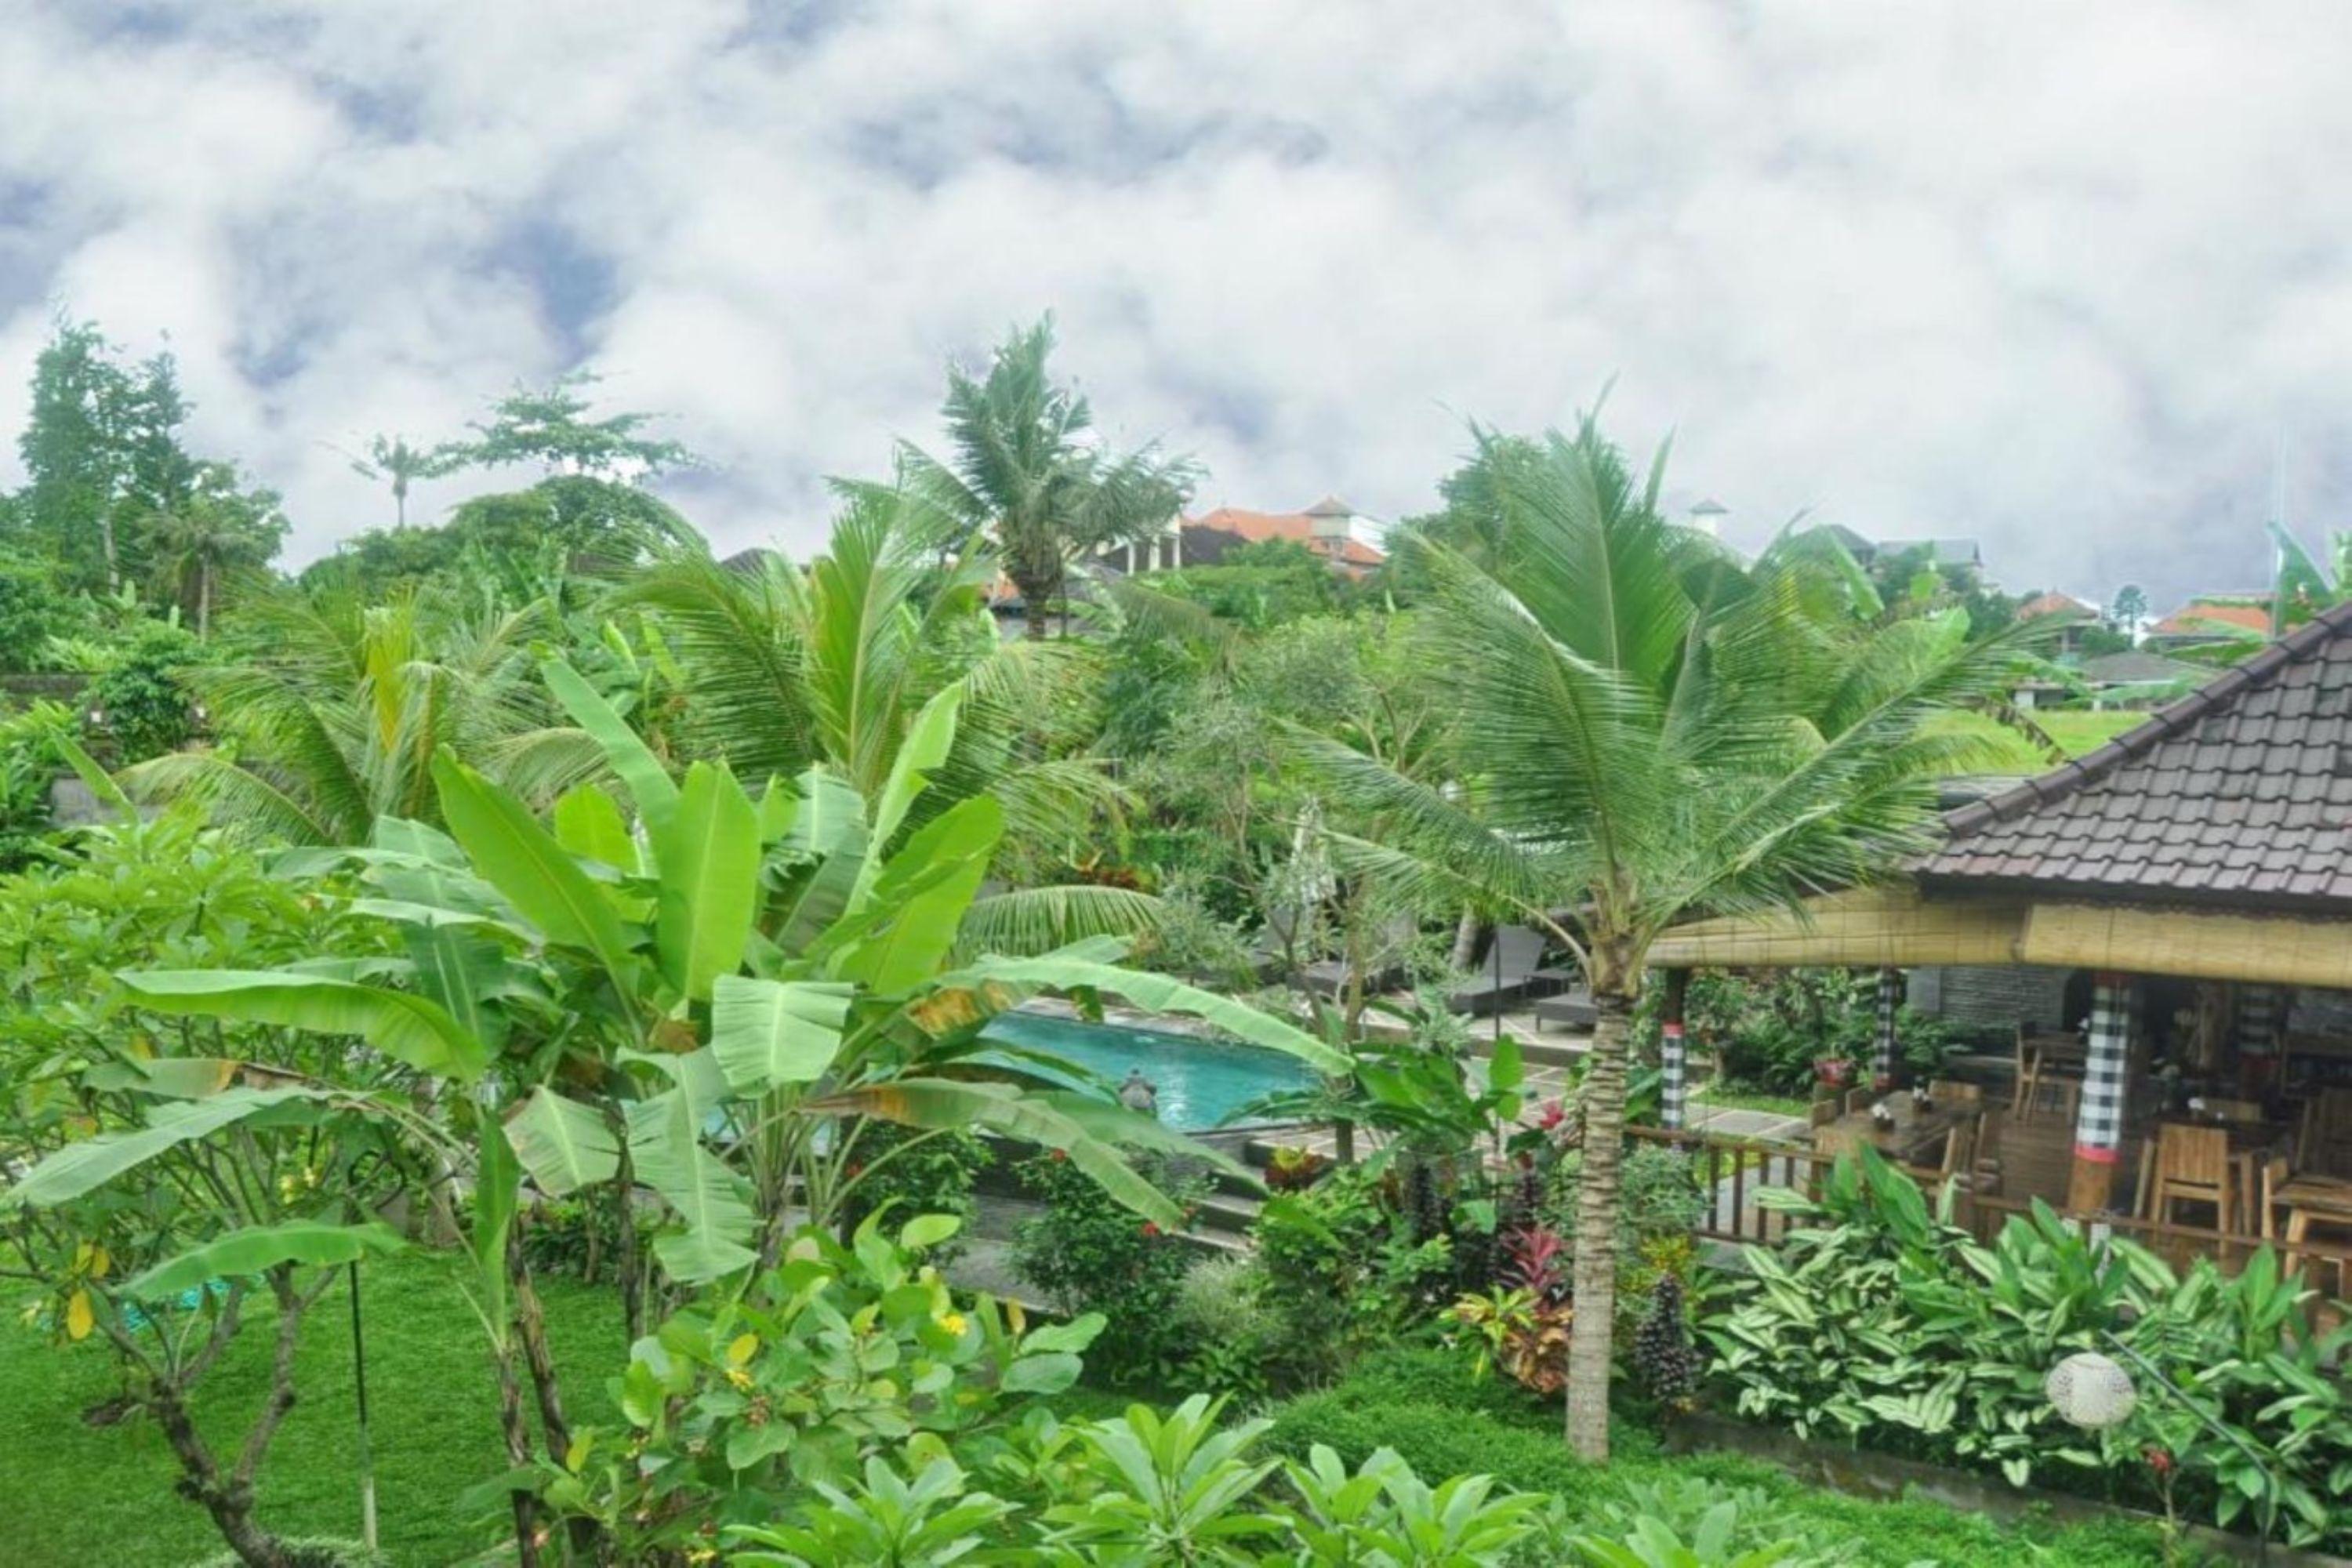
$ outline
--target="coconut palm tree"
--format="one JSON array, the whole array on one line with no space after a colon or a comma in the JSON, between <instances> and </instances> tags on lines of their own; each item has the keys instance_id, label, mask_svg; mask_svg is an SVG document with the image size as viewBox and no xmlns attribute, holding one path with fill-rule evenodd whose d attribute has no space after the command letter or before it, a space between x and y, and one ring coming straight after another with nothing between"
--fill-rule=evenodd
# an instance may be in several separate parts
<instances>
[{"instance_id":1,"label":"coconut palm tree","mask_svg":"<svg viewBox=\"0 0 2352 1568\"><path fill-rule=\"evenodd\" d=\"M1727 912L1791 905L1808 893L1879 877L1928 840L1934 780L1978 742L1921 728L1930 715L1995 690L2011 658L2006 644L1972 643L1957 611L1876 625L1811 607L1828 600L1801 558L1778 551L1746 571L1715 543L1664 520L1656 504L1660 469L1640 483L1589 420L1573 437L1551 435L1538 462L1498 465L1495 518L1476 557L1427 540L1402 541L1433 585L1435 603L1423 617L1429 673L1456 717L1462 790L1419 784L1336 742L1298 738L1339 797L1379 812L1383 841L1338 840L1343 866L1421 889L1427 906L1452 897L1514 910L1580 959L1600 1012L1585 1083L1568 1436L1580 1454L1605 1458L1620 1164L1630 1024L1653 941L1695 911Z\"/></svg>"},{"instance_id":2,"label":"coconut palm tree","mask_svg":"<svg viewBox=\"0 0 2352 1568\"><path fill-rule=\"evenodd\" d=\"M1071 563L1104 546L1155 536L1186 501L1198 472L1190 460L1165 456L1152 446L1122 455L1108 450L1095 434L1087 398L1052 380L1047 363L1055 341L1050 315L1027 329L1016 330L996 352L984 377L951 365L944 409L953 456L939 459L908 444L900 447L902 479L960 519L968 537L992 540L1003 571L1024 599L1027 636L1043 639L1049 607L1064 599Z\"/></svg>"},{"instance_id":3,"label":"coconut palm tree","mask_svg":"<svg viewBox=\"0 0 2352 1568\"><path fill-rule=\"evenodd\" d=\"M994 796L1006 822L1005 858L1050 868L1069 863L1092 826L1123 808L1124 798L1097 759L1079 753L1091 734L1097 650L1084 644L1003 643L995 631L984 592L997 572L992 553L971 540L961 519L926 496L881 485L842 484L843 503L824 551L803 566L767 552L715 562L705 551L681 552L641 574L616 600L648 611L667 658L675 663L686 708L684 733L696 754L724 757L741 778L793 777L820 763L870 803L882 792L929 701L954 688L961 711L952 745L907 826L980 793ZM967 929L971 942L1001 951L1029 951L1083 935L1134 932L1154 919L1157 901L1119 889L1038 887L978 900Z\"/></svg>"},{"instance_id":4,"label":"coconut palm tree","mask_svg":"<svg viewBox=\"0 0 2352 1568\"><path fill-rule=\"evenodd\" d=\"M395 504L395 531L405 529L405 501L413 481L445 477L467 466L473 457L465 447L445 443L428 447L412 446L404 436L379 434L371 439L365 455L348 458L354 472L364 478L387 484Z\"/></svg>"},{"instance_id":5,"label":"coconut palm tree","mask_svg":"<svg viewBox=\"0 0 2352 1568\"><path fill-rule=\"evenodd\" d=\"M546 633L541 606L499 616L481 615L439 598L407 592L373 605L353 595L305 595L287 591L248 606L263 652L247 663L194 670L183 677L207 711L215 744L162 755L126 770L121 782L137 798L202 800L222 821L248 826L299 845L364 844L379 815L436 820L433 759L448 753L495 774L536 798L547 798L599 766L593 744L579 731L550 725L550 707L535 681L530 637Z\"/></svg>"}]
</instances>

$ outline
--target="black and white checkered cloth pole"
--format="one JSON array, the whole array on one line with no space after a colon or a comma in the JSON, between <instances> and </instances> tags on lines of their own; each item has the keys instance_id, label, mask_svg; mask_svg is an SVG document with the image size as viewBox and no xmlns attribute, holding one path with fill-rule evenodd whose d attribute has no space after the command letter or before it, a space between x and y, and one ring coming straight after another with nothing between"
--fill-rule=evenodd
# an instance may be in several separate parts
<instances>
[{"instance_id":1,"label":"black and white checkered cloth pole","mask_svg":"<svg viewBox=\"0 0 2352 1568\"><path fill-rule=\"evenodd\" d=\"M1684 1023L1679 1017L1669 1017L1662 1023L1661 1052L1662 1089L1661 1121L1665 1129L1680 1129L1685 1123L1685 1064L1686 1060Z\"/></svg>"},{"instance_id":2,"label":"black and white checkered cloth pole","mask_svg":"<svg viewBox=\"0 0 2352 1568\"><path fill-rule=\"evenodd\" d=\"M1897 1047L1896 1019L1901 986L1901 972L1893 966L1880 969L1878 979L1874 1087L1882 1090L1892 1087L1895 1081Z\"/></svg>"},{"instance_id":3,"label":"black and white checkered cloth pole","mask_svg":"<svg viewBox=\"0 0 2352 1568\"><path fill-rule=\"evenodd\" d=\"M2137 988L2129 975L2103 971L2095 975L2084 1079L2079 1105L2074 1152L2078 1159L2110 1165L2117 1162L2123 1140L2127 1063Z\"/></svg>"},{"instance_id":4,"label":"black and white checkered cloth pole","mask_svg":"<svg viewBox=\"0 0 2352 1568\"><path fill-rule=\"evenodd\" d=\"M2241 1082L2249 1089L2259 1090L2267 1081L2275 1064L2284 1002L2277 986L2252 984L2240 988L2234 1037L2239 1055Z\"/></svg>"}]
</instances>

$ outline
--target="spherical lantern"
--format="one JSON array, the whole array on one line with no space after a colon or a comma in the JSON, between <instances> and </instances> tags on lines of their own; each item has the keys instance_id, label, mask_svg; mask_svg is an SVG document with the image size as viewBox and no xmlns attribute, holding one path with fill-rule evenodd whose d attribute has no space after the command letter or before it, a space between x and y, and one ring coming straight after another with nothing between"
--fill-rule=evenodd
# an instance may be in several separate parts
<instances>
[{"instance_id":1,"label":"spherical lantern","mask_svg":"<svg viewBox=\"0 0 2352 1568\"><path fill-rule=\"evenodd\" d=\"M2128 1373L2114 1360L2098 1352L2085 1352L2068 1356L2053 1368L2045 1381L2045 1394L2053 1407L2071 1424L2089 1431L2115 1427L2129 1417L2137 1405L2137 1389Z\"/></svg>"}]
</instances>

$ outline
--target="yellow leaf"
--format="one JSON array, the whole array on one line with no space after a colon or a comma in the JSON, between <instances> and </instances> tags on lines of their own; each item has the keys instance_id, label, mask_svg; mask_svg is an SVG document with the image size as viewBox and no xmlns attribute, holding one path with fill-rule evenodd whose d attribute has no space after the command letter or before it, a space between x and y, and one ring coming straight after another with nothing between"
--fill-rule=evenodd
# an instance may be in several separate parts
<instances>
[{"instance_id":1,"label":"yellow leaf","mask_svg":"<svg viewBox=\"0 0 2352 1568\"><path fill-rule=\"evenodd\" d=\"M89 1270L90 1277L103 1279L110 1267L110 1257L107 1249L100 1244L91 1248Z\"/></svg>"},{"instance_id":2,"label":"yellow leaf","mask_svg":"<svg viewBox=\"0 0 2352 1568\"><path fill-rule=\"evenodd\" d=\"M70 1269L77 1274L88 1272L92 1249L90 1242L78 1242Z\"/></svg>"},{"instance_id":3,"label":"yellow leaf","mask_svg":"<svg viewBox=\"0 0 2352 1568\"><path fill-rule=\"evenodd\" d=\"M584 1463L593 1446L593 1435L592 1431L584 1431L573 1437L566 1451L563 1461L566 1469L576 1474Z\"/></svg>"},{"instance_id":4,"label":"yellow leaf","mask_svg":"<svg viewBox=\"0 0 2352 1568\"><path fill-rule=\"evenodd\" d=\"M66 1318L67 1329L70 1341L79 1342L88 1337L94 1329L95 1321L93 1310L88 1292L78 1289L68 1300Z\"/></svg>"},{"instance_id":5,"label":"yellow leaf","mask_svg":"<svg viewBox=\"0 0 2352 1568\"><path fill-rule=\"evenodd\" d=\"M1003 1303L1006 1322L1012 1333L1016 1337L1025 1332L1025 1310L1018 1300L1007 1298Z\"/></svg>"},{"instance_id":6,"label":"yellow leaf","mask_svg":"<svg viewBox=\"0 0 2352 1568\"><path fill-rule=\"evenodd\" d=\"M728 1361L731 1365L741 1366L748 1363L759 1349L759 1340L755 1334L746 1333L734 1340L729 1346L726 1352Z\"/></svg>"}]
</instances>

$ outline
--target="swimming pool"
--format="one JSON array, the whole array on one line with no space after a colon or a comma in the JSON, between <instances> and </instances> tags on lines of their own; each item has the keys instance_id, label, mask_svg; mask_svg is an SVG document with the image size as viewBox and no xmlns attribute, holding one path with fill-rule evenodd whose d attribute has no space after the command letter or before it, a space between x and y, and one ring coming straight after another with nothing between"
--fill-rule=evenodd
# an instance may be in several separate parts
<instances>
[{"instance_id":1,"label":"swimming pool","mask_svg":"<svg viewBox=\"0 0 2352 1568\"><path fill-rule=\"evenodd\" d=\"M1167 1125L1188 1132L1255 1123L1224 1120L1241 1107L1268 1093L1310 1087L1318 1080L1314 1070L1296 1058L1265 1048L1112 1024L1097 1024L1040 1013L1013 1011L990 1021L982 1037L1065 1057L1115 1087L1134 1068L1157 1087L1159 1119Z\"/></svg>"}]
</instances>

